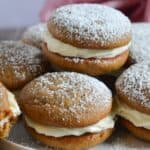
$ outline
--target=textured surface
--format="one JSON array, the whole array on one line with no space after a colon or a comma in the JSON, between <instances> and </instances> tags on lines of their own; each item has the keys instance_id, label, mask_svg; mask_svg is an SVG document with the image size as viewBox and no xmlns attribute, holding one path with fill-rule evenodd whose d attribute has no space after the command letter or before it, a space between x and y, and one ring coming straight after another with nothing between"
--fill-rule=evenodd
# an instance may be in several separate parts
<instances>
[{"instance_id":1,"label":"textured surface","mask_svg":"<svg viewBox=\"0 0 150 150\"><path fill-rule=\"evenodd\" d=\"M78 47L91 48L107 48L118 47L126 44L130 41L131 35L130 36L131 28L131 24L128 18L123 15L122 13L112 8L105 6L93 4L75 4L73 5L68 5L61 7L57 9L56 10L50 18L48 23L48 27L51 33L57 38L63 41L64 42L74 45Z\"/></svg>"},{"instance_id":2,"label":"textured surface","mask_svg":"<svg viewBox=\"0 0 150 150\"><path fill-rule=\"evenodd\" d=\"M136 23L138 24L133 24L132 27L133 36L132 39L133 37L132 45L130 53L131 62L136 63L138 63L142 61L149 61L150 59L150 45L149 47L150 41L150 24L144 23Z\"/></svg>"},{"instance_id":3,"label":"textured surface","mask_svg":"<svg viewBox=\"0 0 150 150\"><path fill-rule=\"evenodd\" d=\"M7 87L11 89L17 88L22 86L26 83L33 79L35 77L45 72L47 68L46 67L47 64L41 53L39 49L28 45L18 41L1 41L0 44L0 81Z\"/></svg>"},{"instance_id":4,"label":"textured surface","mask_svg":"<svg viewBox=\"0 0 150 150\"><path fill-rule=\"evenodd\" d=\"M142 128L134 126L131 122L125 119L121 119L121 121L120 121L123 126L127 128L130 132L138 138L139 138L148 142L150 142L150 130L148 130L144 128L140 127Z\"/></svg>"},{"instance_id":5,"label":"textured surface","mask_svg":"<svg viewBox=\"0 0 150 150\"><path fill-rule=\"evenodd\" d=\"M83 127L97 122L101 119L108 115L111 109L112 101L112 96L110 90L101 82L96 79L89 76L73 72L58 72L54 73L48 73L32 81L27 85L24 88L21 92L20 99L21 105L24 113L30 118L42 124L46 124L55 126L70 127Z\"/></svg>"},{"instance_id":6,"label":"textured surface","mask_svg":"<svg viewBox=\"0 0 150 150\"><path fill-rule=\"evenodd\" d=\"M28 28L26 30L23 34L22 37L22 41L30 45L32 45L40 48L41 47L42 39L42 35L41 37L42 32L46 29L46 25L45 23L42 23L35 25Z\"/></svg>"},{"instance_id":7,"label":"textured surface","mask_svg":"<svg viewBox=\"0 0 150 150\"><path fill-rule=\"evenodd\" d=\"M144 62L142 63L133 65L121 74L121 76L117 79L116 83L116 87L117 93L120 99L123 100L133 107L138 110L146 113L150 114L150 63L144 63Z\"/></svg>"}]
</instances>

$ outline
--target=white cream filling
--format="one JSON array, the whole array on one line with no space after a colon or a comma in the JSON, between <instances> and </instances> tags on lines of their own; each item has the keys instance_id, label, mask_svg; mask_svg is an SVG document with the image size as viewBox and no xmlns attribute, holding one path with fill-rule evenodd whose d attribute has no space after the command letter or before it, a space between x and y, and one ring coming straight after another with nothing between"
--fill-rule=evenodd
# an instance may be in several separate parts
<instances>
[{"instance_id":1,"label":"white cream filling","mask_svg":"<svg viewBox=\"0 0 150 150\"><path fill-rule=\"evenodd\" d=\"M15 117L21 114L20 108L19 107L15 99L15 96L10 92L8 92L8 100L10 108L13 113L14 118Z\"/></svg>"},{"instance_id":2,"label":"white cream filling","mask_svg":"<svg viewBox=\"0 0 150 150\"><path fill-rule=\"evenodd\" d=\"M15 96L10 92L8 92L8 101L9 105L14 117L16 117L20 115L21 113L20 109L15 99ZM0 120L0 128L2 126L9 121L10 117L11 116L6 116L4 119Z\"/></svg>"},{"instance_id":3,"label":"white cream filling","mask_svg":"<svg viewBox=\"0 0 150 150\"><path fill-rule=\"evenodd\" d=\"M48 49L50 51L59 54L63 56L72 57L89 58L93 58L91 57L98 58L109 58L114 57L121 54L127 50L128 50L131 44L131 42L128 43L128 44L121 47L110 49L91 49L79 48L69 44L61 42L61 41L55 38L54 37L51 33L47 31L43 31L42 36L43 41L47 43Z\"/></svg>"},{"instance_id":4,"label":"white cream filling","mask_svg":"<svg viewBox=\"0 0 150 150\"><path fill-rule=\"evenodd\" d=\"M122 117L126 119L131 122L134 126L138 127L142 127L149 130L150 128L150 115L137 111L136 110L131 108L125 104L121 102L118 100L116 100L117 104L116 114L117 114Z\"/></svg>"},{"instance_id":5,"label":"white cream filling","mask_svg":"<svg viewBox=\"0 0 150 150\"><path fill-rule=\"evenodd\" d=\"M67 136L71 135L78 136L82 135L86 133L97 133L102 131L106 129L113 128L115 123L114 118L114 116L108 116L105 118L101 120L95 124L85 127L79 128L62 128L49 126L38 124L40 123L35 122L27 117L26 115L25 118L25 119L28 126L34 129L37 133L42 134L47 136L60 137Z\"/></svg>"}]
</instances>

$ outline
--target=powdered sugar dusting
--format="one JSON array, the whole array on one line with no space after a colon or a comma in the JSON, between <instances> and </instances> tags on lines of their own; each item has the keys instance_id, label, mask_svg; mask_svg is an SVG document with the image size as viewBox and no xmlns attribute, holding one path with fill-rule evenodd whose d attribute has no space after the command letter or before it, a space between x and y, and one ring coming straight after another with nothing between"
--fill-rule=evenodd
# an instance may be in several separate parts
<instances>
[{"instance_id":1,"label":"powdered sugar dusting","mask_svg":"<svg viewBox=\"0 0 150 150\"><path fill-rule=\"evenodd\" d=\"M63 30L61 30L62 28L66 29L64 33L68 35L68 39L72 39L72 33L74 33L74 35L77 41L82 43L83 39L84 41L86 40L95 41L99 44L101 41L101 45L105 45L109 43L110 42L118 42L122 37L126 37L131 31L131 24L128 18L126 17L120 12L112 8L110 8L106 6L95 4L76 4L72 5L67 5L57 9L56 10L51 17L50 20L55 26L56 24L58 28L56 32L57 32L63 35Z\"/></svg>"},{"instance_id":2,"label":"powdered sugar dusting","mask_svg":"<svg viewBox=\"0 0 150 150\"><path fill-rule=\"evenodd\" d=\"M26 78L27 74L31 73L37 75L37 69L40 73L42 69L41 67L41 63L45 60L42 59L40 50L39 49L28 45L21 42L13 41L3 41L1 42L0 43L0 72L1 76L6 76L6 70L7 68L11 68L10 71L14 74L16 78L20 80L24 80ZM19 70L23 69L22 70L22 71Z\"/></svg>"},{"instance_id":3,"label":"powdered sugar dusting","mask_svg":"<svg viewBox=\"0 0 150 150\"><path fill-rule=\"evenodd\" d=\"M142 106L146 108L150 109L150 63L146 63L142 62L144 63L136 64L132 66L124 72L123 73L118 79L116 83L116 87L118 88L133 101L138 103Z\"/></svg>"},{"instance_id":4,"label":"powdered sugar dusting","mask_svg":"<svg viewBox=\"0 0 150 150\"><path fill-rule=\"evenodd\" d=\"M73 72L56 72L52 73L48 73L34 80L32 86L30 86L29 91L27 89L28 94L34 95L38 95L39 91L40 93L44 92L43 98L41 100L39 97L34 99L34 104L43 105L44 103L44 108L48 110L49 111L53 111L53 108L57 107L58 108L57 113L64 114L69 114L63 117L62 119L62 123L66 121L66 116L69 116L76 119L77 122L80 122L80 118L84 113L89 112L95 112L94 108L102 109L102 110L106 108L105 106L110 105L112 101L112 96L110 90L101 82L96 79L89 76ZM54 101L55 98L55 103Z\"/></svg>"},{"instance_id":5,"label":"powdered sugar dusting","mask_svg":"<svg viewBox=\"0 0 150 150\"><path fill-rule=\"evenodd\" d=\"M80 63L82 64L84 61L84 59L76 57L72 58L68 57L65 57L65 60L68 61L72 62L72 61L77 64Z\"/></svg>"},{"instance_id":6,"label":"powdered sugar dusting","mask_svg":"<svg viewBox=\"0 0 150 150\"><path fill-rule=\"evenodd\" d=\"M149 61L150 59L150 45L149 47L150 41L150 24L140 23L136 24L133 24L132 27L133 34L132 45L131 49L130 54L131 59L137 63L138 62L145 61Z\"/></svg>"},{"instance_id":7,"label":"powdered sugar dusting","mask_svg":"<svg viewBox=\"0 0 150 150\"><path fill-rule=\"evenodd\" d=\"M108 64L109 62L108 61L107 62L102 60L102 59L99 58L85 59L84 58L79 58L79 57L65 57L65 60L69 62L73 62L73 63L78 64L80 63L80 64L83 64L85 61L88 61L88 63L92 63L92 64L100 64L100 63L106 64L107 63ZM111 62L110 63L111 63Z\"/></svg>"},{"instance_id":8,"label":"powdered sugar dusting","mask_svg":"<svg viewBox=\"0 0 150 150\"><path fill-rule=\"evenodd\" d=\"M42 36L41 35L44 30L45 32L46 26L46 24L45 23L41 23L30 27L26 30L22 36L22 39L24 42L31 43L38 46L39 48L40 46L40 45L43 40L42 41Z\"/></svg>"}]
</instances>

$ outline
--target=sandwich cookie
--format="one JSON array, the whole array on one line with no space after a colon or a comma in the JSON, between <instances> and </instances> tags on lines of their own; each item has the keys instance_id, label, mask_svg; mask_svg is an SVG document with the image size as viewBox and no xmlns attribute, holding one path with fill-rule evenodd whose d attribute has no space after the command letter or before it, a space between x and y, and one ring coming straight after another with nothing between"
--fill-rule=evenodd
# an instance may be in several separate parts
<instances>
[{"instance_id":1,"label":"sandwich cookie","mask_svg":"<svg viewBox=\"0 0 150 150\"><path fill-rule=\"evenodd\" d=\"M144 63L136 64L134 65L129 68L118 78L116 82L117 104L118 104L117 113L122 119L121 118L121 123L132 133L136 136L142 139L150 141L150 63L146 63L142 62Z\"/></svg>"},{"instance_id":2,"label":"sandwich cookie","mask_svg":"<svg viewBox=\"0 0 150 150\"><path fill-rule=\"evenodd\" d=\"M123 66L127 59L128 58L129 48L131 44L131 24L128 18L118 11L114 9L109 7L96 4L73 4L60 7L52 14L47 24L47 31L45 30L42 35L44 42L42 46L44 54L49 60L51 62L58 67L65 70L70 70L84 73L92 75L98 75L110 72L117 70L122 66Z\"/></svg>"},{"instance_id":3,"label":"sandwich cookie","mask_svg":"<svg viewBox=\"0 0 150 150\"><path fill-rule=\"evenodd\" d=\"M42 76L35 79L25 86L21 92L20 97L21 107L24 114L25 121L25 125L30 134L38 140L52 147L66 149L82 149L90 147L102 142L108 138L111 134L113 130L114 126L114 116L111 112L112 102L112 95L109 89L101 82L94 78L84 75L78 73L70 72L57 72L53 73L48 73Z\"/></svg>"},{"instance_id":4,"label":"sandwich cookie","mask_svg":"<svg viewBox=\"0 0 150 150\"><path fill-rule=\"evenodd\" d=\"M7 137L9 134L9 132L13 124L16 122L17 118L21 113L16 101L14 95L3 86L1 82L0 84L0 139L3 138Z\"/></svg>"},{"instance_id":5,"label":"sandwich cookie","mask_svg":"<svg viewBox=\"0 0 150 150\"><path fill-rule=\"evenodd\" d=\"M30 81L34 78L46 72L48 67L47 62L43 57L40 50L38 48L31 46L30 46L19 41L4 41L0 42L0 80L8 89L15 90L23 87L26 83Z\"/></svg>"}]
</instances>

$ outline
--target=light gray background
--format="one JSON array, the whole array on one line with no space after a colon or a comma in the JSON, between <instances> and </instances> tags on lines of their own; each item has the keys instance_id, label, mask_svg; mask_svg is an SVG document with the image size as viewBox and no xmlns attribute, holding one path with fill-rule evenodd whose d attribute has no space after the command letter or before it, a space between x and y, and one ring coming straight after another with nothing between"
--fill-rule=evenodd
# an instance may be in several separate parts
<instances>
[{"instance_id":1,"label":"light gray background","mask_svg":"<svg viewBox=\"0 0 150 150\"><path fill-rule=\"evenodd\" d=\"M28 26L36 23L40 21L39 14L42 7L45 1L46 0L0 0L0 28L15 28Z\"/></svg>"}]
</instances>

